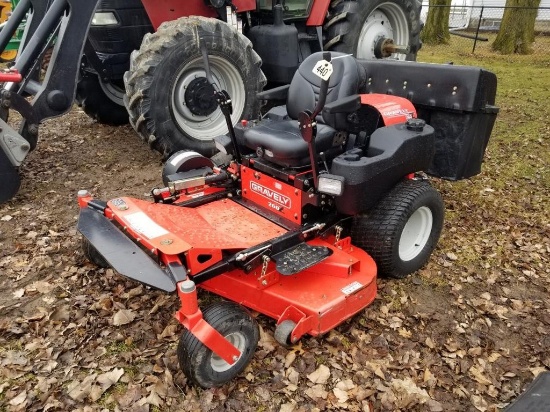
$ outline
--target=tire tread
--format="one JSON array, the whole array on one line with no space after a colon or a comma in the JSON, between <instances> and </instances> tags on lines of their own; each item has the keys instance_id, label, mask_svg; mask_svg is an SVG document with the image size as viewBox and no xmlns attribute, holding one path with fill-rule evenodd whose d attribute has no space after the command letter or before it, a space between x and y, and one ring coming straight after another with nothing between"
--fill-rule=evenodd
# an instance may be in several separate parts
<instances>
[{"instance_id":1,"label":"tire tread","mask_svg":"<svg viewBox=\"0 0 550 412\"><path fill-rule=\"evenodd\" d=\"M404 180L395 187L367 214L359 215L354 218L351 230L352 242L367 251L373 258L377 265L379 275L400 278L410 274L403 271L396 262L395 251L395 242L399 242L400 233L397 229L404 224L413 211L412 207L417 199L426 198L432 198L436 209L433 223L435 232L432 244L427 244L429 251L419 264L421 267L429 257L439 238L443 222L443 202L440 195L426 180Z\"/></svg>"},{"instance_id":2,"label":"tire tread","mask_svg":"<svg viewBox=\"0 0 550 412\"><path fill-rule=\"evenodd\" d=\"M124 79L128 96L127 107L131 121L137 132L145 142L149 142L152 148L158 151L166 158L173 152L183 149L190 149L198 151L205 155L210 156L214 153L214 143L198 141L179 130L175 124L168 130L159 134L155 123L151 98L151 87L154 83L155 72L164 58L174 47L198 38L200 32L217 33L225 44L224 49L240 50L241 55L245 56L244 61L256 68L257 76L255 88L260 92L266 84L266 78L260 69L261 59L253 49L250 40L231 29L224 23L218 20L199 16L193 16L165 22L158 28L157 32L145 36L139 51L135 51L131 54L130 71L125 74ZM244 115L252 118L257 116L259 112L259 101L245 104ZM159 138L150 139L151 135ZM170 100L167 95L166 101Z\"/></svg>"}]
</instances>

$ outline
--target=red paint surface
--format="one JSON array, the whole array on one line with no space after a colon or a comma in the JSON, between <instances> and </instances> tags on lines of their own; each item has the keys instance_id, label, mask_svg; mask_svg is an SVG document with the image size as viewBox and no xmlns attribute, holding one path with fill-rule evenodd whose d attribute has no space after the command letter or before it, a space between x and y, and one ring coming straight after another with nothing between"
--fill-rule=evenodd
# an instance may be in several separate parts
<instances>
[{"instance_id":1,"label":"red paint surface","mask_svg":"<svg viewBox=\"0 0 550 412\"><path fill-rule=\"evenodd\" d=\"M385 126L406 122L407 119L416 118L417 116L416 110L413 104L407 99L397 96L372 93L374 94L361 94L361 104L368 105L374 107L381 115Z\"/></svg>"}]
</instances>

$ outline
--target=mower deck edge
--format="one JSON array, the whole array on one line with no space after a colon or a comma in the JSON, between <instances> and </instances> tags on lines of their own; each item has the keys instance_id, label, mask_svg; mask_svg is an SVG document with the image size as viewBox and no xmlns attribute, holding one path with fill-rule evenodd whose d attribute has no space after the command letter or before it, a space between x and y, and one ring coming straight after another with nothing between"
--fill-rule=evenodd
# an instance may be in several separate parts
<instances>
[{"instance_id":1,"label":"mower deck edge","mask_svg":"<svg viewBox=\"0 0 550 412\"><path fill-rule=\"evenodd\" d=\"M80 212L77 228L82 234L97 250L116 271L125 276L166 292L174 292L176 288L176 283L165 271L138 246L123 233L108 219L98 212L88 208L83 208Z\"/></svg>"}]
</instances>

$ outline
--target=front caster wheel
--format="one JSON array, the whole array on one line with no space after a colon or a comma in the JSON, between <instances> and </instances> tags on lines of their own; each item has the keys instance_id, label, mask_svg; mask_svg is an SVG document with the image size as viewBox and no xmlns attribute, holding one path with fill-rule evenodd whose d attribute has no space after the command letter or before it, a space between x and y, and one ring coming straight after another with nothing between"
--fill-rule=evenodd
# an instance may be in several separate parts
<instances>
[{"instance_id":1,"label":"front caster wheel","mask_svg":"<svg viewBox=\"0 0 550 412\"><path fill-rule=\"evenodd\" d=\"M285 347L290 347L293 343L291 339L291 334L295 327L296 327L296 323L290 320L286 320L277 325L275 330L274 335L275 340L280 344Z\"/></svg>"},{"instance_id":2,"label":"front caster wheel","mask_svg":"<svg viewBox=\"0 0 550 412\"><path fill-rule=\"evenodd\" d=\"M87 239L83 237L82 240L82 250L86 258L92 263L101 268L109 268L110 266L106 259L101 255L98 251Z\"/></svg>"},{"instance_id":3,"label":"front caster wheel","mask_svg":"<svg viewBox=\"0 0 550 412\"><path fill-rule=\"evenodd\" d=\"M400 183L389 193L366 215L360 215L354 218L351 234L353 243L368 252L376 262L379 275L397 278L402 278L418 270L426 263L437 243L442 229L444 217L444 207L442 199L438 192L427 181L419 180L405 180Z\"/></svg>"},{"instance_id":4,"label":"front caster wheel","mask_svg":"<svg viewBox=\"0 0 550 412\"><path fill-rule=\"evenodd\" d=\"M240 357L234 364L230 365L203 344L187 329L182 334L178 347L178 357L181 369L186 376L193 384L206 388L221 386L235 377L247 366L254 354L259 338L259 330L255 321L243 307L231 302L220 302L210 306L202 312L204 320L208 323L237 348L241 353Z\"/></svg>"}]
</instances>

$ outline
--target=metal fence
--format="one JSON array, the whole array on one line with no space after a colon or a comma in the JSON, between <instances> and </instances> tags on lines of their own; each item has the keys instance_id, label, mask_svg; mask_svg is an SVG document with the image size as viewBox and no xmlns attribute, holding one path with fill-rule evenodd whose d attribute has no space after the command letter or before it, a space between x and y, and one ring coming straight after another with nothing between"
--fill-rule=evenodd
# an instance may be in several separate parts
<instances>
[{"instance_id":1,"label":"metal fence","mask_svg":"<svg viewBox=\"0 0 550 412\"><path fill-rule=\"evenodd\" d=\"M421 20L425 23L430 7L450 7L449 22L450 41L446 46L460 52L476 53L476 50L482 50L489 49L497 34L501 28L501 23L504 12L506 8L522 9L526 10L531 9L526 7L504 7L461 5L452 4L451 6L429 6L427 3L422 5ZM538 7L535 25L535 41L533 45L533 50L535 53L542 52L548 53L548 49L550 36L550 7ZM431 46L425 45L426 49Z\"/></svg>"}]
</instances>

